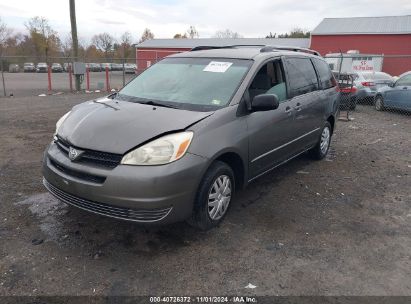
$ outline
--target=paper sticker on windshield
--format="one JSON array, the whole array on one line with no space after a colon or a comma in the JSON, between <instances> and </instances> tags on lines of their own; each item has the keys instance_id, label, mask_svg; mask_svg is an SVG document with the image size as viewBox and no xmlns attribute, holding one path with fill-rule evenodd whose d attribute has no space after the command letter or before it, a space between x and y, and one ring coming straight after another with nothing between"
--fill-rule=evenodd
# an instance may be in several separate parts
<instances>
[{"instance_id":1,"label":"paper sticker on windshield","mask_svg":"<svg viewBox=\"0 0 411 304\"><path fill-rule=\"evenodd\" d=\"M223 62L211 61L203 70L203 71L210 72L223 73L227 71L229 67L234 63L230 62Z\"/></svg>"}]
</instances>

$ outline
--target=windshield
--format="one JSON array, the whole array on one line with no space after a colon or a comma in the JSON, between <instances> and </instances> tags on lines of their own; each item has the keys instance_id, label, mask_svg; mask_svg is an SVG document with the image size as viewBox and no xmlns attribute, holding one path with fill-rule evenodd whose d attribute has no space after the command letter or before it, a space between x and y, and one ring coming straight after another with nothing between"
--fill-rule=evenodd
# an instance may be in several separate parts
<instances>
[{"instance_id":1,"label":"windshield","mask_svg":"<svg viewBox=\"0 0 411 304\"><path fill-rule=\"evenodd\" d=\"M154 101L170 105L174 107L201 111L214 110L226 106L230 101L252 63L250 60L197 58L167 58L149 68L132 81L119 92L120 97L139 99L143 101Z\"/></svg>"}]
</instances>

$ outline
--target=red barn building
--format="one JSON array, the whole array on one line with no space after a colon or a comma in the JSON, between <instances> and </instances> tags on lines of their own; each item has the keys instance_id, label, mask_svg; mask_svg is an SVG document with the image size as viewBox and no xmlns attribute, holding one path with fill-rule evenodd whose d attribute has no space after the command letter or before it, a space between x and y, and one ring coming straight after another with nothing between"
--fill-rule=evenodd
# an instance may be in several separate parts
<instances>
[{"instance_id":1,"label":"red barn building","mask_svg":"<svg viewBox=\"0 0 411 304\"><path fill-rule=\"evenodd\" d=\"M385 57L383 61L383 71L393 75L399 75L404 72L411 70L411 15L407 16L367 17L341 18L326 18L312 31L310 48L320 52L323 56L329 53L337 53L341 52L345 53L349 50L357 50L362 54L399 55L409 55L403 57L397 56Z\"/></svg>"},{"instance_id":2,"label":"red barn building","mask_svg":"<svg viewBox=\"0 0 411 304\"><path fill-rule=\"evenodd\" d=\"M228 39L220 38L201 38L197 39L157 39L147 40L137 45L136 47L137 73L142 71L159 60L169 55L181 52L188 51L193 48L199 46L216 46L239 45L268 45L297 47L308 48L309 46L309 39L303 38L226 38Z\"/></svg>"}]
</instances>

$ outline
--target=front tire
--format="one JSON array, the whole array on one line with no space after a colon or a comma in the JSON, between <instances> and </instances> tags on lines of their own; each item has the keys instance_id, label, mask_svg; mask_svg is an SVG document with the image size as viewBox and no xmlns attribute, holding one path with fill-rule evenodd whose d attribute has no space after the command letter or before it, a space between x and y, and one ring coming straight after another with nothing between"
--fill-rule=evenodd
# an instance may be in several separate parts
<instances>
[{"instance_id":1,"label":"front tire","mask_svg":"<svg viewBox=\"0 0 411 304\"><path fill-rule=\"evenodd\" d=\"M328 153L331 142L332 132L332 128L329 122L327 121L323 127L321 131L320 137L318 142L315 147L314 147L309 151L310 155L313 159L320 160L324 158Z\"/></svg>"},{"instance_id":2,"label":"front tire","mask_svg":"<svg viewBox=\"0 0 411 304\"><path fill-rule=\"evenodd\" d=\"M201 230L205 231L213 228L220 224L226 215L230 205L235 188L235 183L234 174L231 168L224 162L216 161L210 167L205 174L200 184L194 204L193 214L189 221L189 224Z\"/></svg>"},{"instance_id":3,"label":"front tire","mask_svg":"<svg viewBox=\"0 0 411 304\"><path fill-rule=\"evenodd\" d=\"M384 109L384 104L382 96L377 96L375 100L375 109L378 111L383 111Z\"/></svg>"}]
</instances>

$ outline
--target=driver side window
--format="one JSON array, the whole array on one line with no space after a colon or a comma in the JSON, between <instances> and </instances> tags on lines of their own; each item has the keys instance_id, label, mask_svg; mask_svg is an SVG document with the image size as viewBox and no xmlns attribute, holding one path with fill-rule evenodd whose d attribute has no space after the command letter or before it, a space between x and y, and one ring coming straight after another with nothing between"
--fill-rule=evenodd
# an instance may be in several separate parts
<instances>
[{"instance_id":1,"label":"driver side window","mask_svg":"<svg viewBox=\"0 0 411 304\"><path fill-rule=\"evenodd\" d=\"M279 102L284 102L287 98L287 89L285 81L284 72L281 60L277 59L278 60L271 61L262 66L254 78L248 90L249 95L251 101L256 95L267 94L273 94L277 95Z\"/></svg>"}]
</instances>

